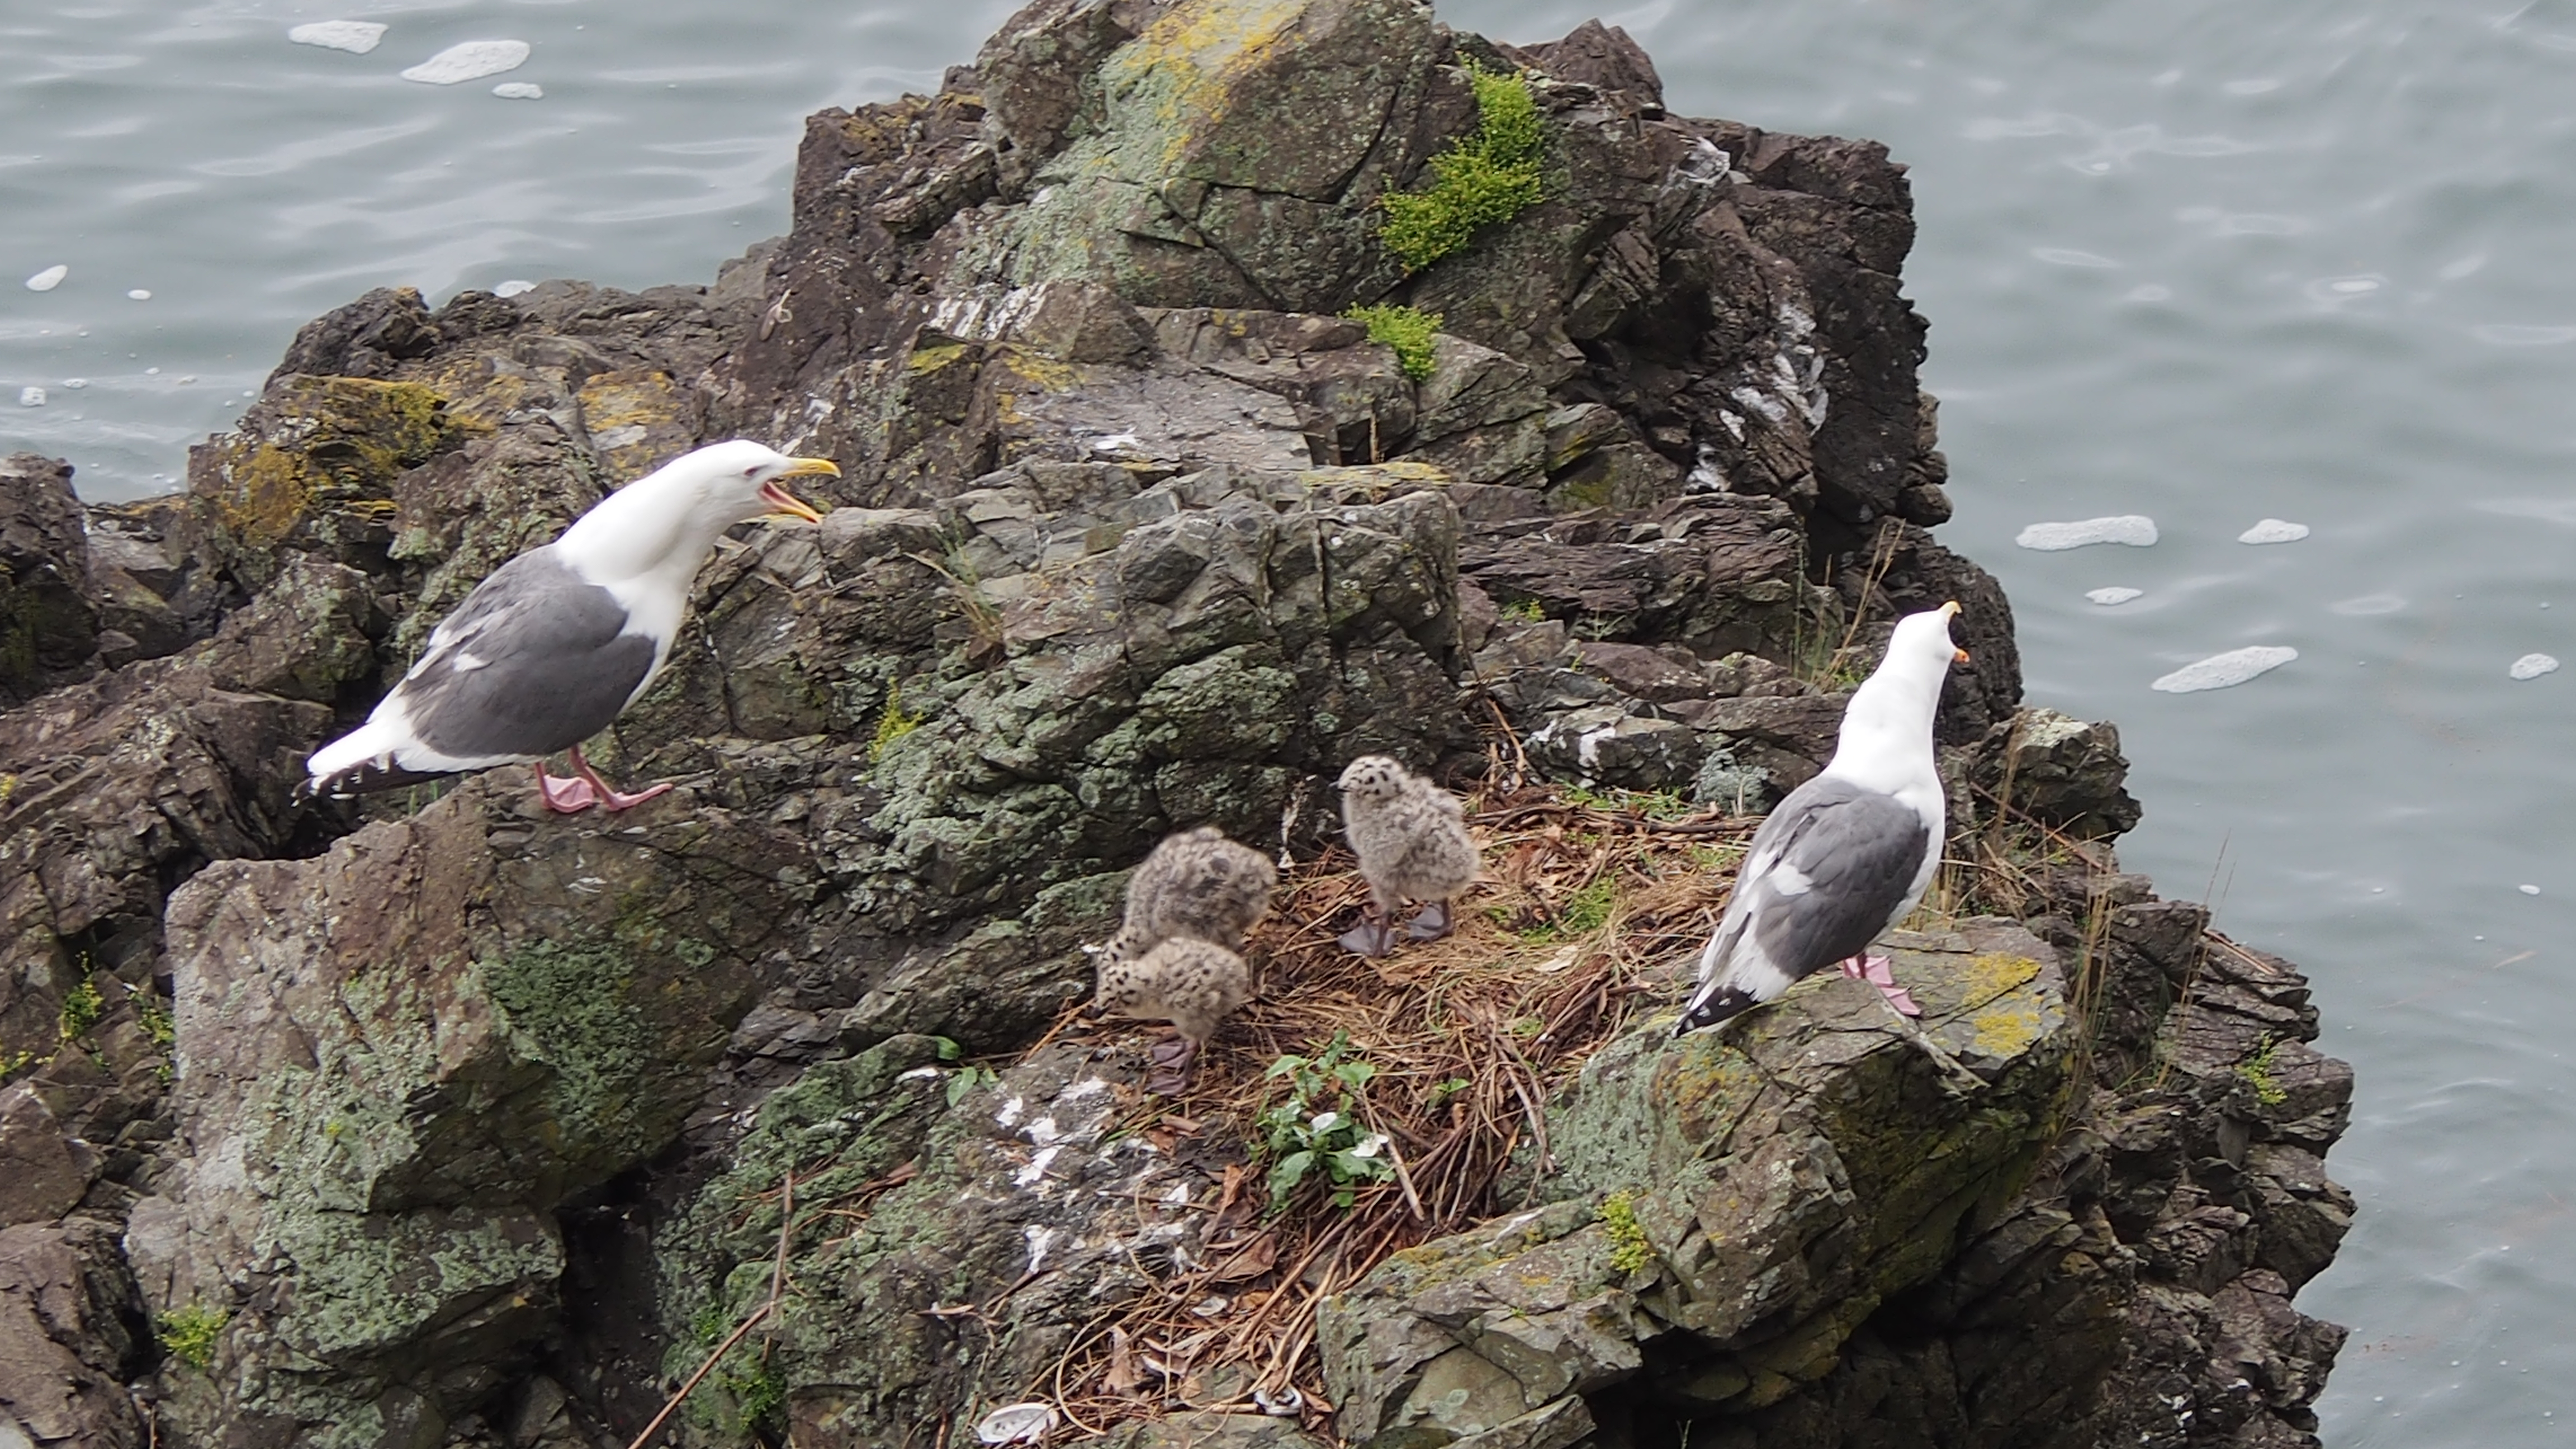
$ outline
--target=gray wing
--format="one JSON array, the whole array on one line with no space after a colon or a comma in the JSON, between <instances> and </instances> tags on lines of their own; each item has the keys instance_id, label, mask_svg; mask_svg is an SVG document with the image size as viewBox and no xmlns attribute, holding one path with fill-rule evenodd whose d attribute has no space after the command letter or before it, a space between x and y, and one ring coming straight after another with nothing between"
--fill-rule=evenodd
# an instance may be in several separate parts
<instances>
[{"instance_id":1,"label":"gray wing","mask_svg":"<svg viewBox=\"0 0 2576 1449\"><path fill-rule=\"evenodd\" d=\"M1922 816L1895 798L1822 775L1791 793L1756 832L1725 913L1702 957L1696 986L1676 1029L1686 1031L1714 1023L1778 994L1793 980L1863 950L1900 909L1932 843Z\"/></svg>"},{"instance_id":2,"label":"gray wing","mask_svg":"<svg viewBox=\"0 0 2576 1449\"><path fill-rule=\"evenodd\" d=\"M461 759L552 754L579 743L612 722L654 669L656 643L645 635L626 633L628 613L606 590L585 582L553 556L550 545L516 557L487 577L433 633L428 652L398 687L415 737L438 754Z\"/></svg>"}]
</instances>

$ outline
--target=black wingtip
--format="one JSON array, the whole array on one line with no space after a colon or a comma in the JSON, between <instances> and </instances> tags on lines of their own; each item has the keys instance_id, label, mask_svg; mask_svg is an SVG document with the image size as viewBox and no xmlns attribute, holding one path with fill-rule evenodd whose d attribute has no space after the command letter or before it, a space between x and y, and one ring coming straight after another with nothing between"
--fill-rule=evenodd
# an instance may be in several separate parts
<instances>
[{"instance_id":1,"label":"black wingtip","mask_svg":"<svg viewBox=\"0 0 2576 1449\"><path fill-rule=\"evenodd\" d=\"M1725 1021L1757 1004L1757 999L1741 989L1729 987L1715 992L1705 1000L1685 1010L1675 1028L1675 1037Z\"/></svg>"},{"instance_id":2,"label":"black wingtip","mask_svg":"<svg viewBox=\"0 0 2576 1449\"><path fill-rule=\"evenodd\" d=\"M294 791L298 802L320 798L346 799L359 795L450 778L452 772L420 772L369 760L326 777L305 779Z\"/></svg>"}]
</instances>

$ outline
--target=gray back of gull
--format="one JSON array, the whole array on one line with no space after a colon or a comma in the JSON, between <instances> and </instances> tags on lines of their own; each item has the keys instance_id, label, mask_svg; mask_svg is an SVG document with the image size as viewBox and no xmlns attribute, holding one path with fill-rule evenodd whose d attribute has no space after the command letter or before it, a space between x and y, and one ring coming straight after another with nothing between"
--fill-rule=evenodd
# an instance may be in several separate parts
<instances>
[{"instance_id":1,"label":"gray back of gull","mask_svg":"<svg viewBox=\"0 0 2576 1449\"><path fill-rule=\"evenodd\" d=\"M1752 853L1759 854L1772 835L1780 842L1776 871L1785 865L1808 878L1812 888L1800 895L1780 895L1763 882L1754 927L1760 947L1775 965L1795 978L1858 953L1891 924L1931 846L1922 816L1893 796L1864 789L1835 778L1820 776L1792 793L1758 831Z\"/></svg>"},{"instance_id":2,"label":"gray back of gull","mask_svg":"<svg viewBox=\"0 0 2576 1449\"><path fill-rule=\"evenodd\" d=\"M398 687L409 710L413 732L424 744L450 757L542 756L568 749L612 723L653 668L656 643L645 635L626 633L628 614L606 590L583 581L555 557L550 544L515 557L484 580L435 632L426 666Z\"/></svg>"}]
</instances>

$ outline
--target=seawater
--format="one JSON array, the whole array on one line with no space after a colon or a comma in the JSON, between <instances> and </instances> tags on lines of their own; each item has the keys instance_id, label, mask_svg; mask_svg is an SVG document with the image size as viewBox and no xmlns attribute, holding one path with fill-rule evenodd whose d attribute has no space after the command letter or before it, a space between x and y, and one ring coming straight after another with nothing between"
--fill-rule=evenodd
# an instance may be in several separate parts
<instances>
[{"instance_id":1,"label":"seawater","mask_svg":"<svg viewBox=\"0 0 2576 1449\"><path fill-rule=\"evenodd\" d=\"M2209 899L2224 928L2311 971L2332 1049L2361 1070L2356 1122L2330 1165L2362 1197L2361 1225L2301 1304L2356 1330L2321 1409L2334 1446L2557 1446L2576 1420L2576 1002L2565 989L2576 910L2575 673L2516 673L2517 660L2576 652L2576 190L2576 4L2134 0L2098 5L1667 1L1599 12L1650 48L1676 111L1880 139L1911 166L1920 232L1907 287L1926 315L1958 516L1943 535L2002 575L2016 604L2033 702L2120 723L2147 818L2122 853L2171 895ZM931 87L1015 6L652 0L359 5L13 1L0 8L0 445L69 456L91 498L133 497L175 484L186 444L226 425L301 322L376 284L429 293L568 275L633 287L711 277L719 261L785 226L793 147L807 111ZM1596 11L1529 0L1449 0L1444 18L1507 39L1550 39ZM2152 547L2016 548L2028 524L2140 514L2156 521ZM453 45L524 41L524 65L448 87L399 78ZM2230 688L2162 694L2150 684L2196 661L2258 647L2298 657ZM287 43L289 27L333 19L388 27L365 55ZM2267 519L2307 525L2307 537L2261 546L2238 540ZM51 291L21 282L65 265Z\"/></svg>"}]
</instances>

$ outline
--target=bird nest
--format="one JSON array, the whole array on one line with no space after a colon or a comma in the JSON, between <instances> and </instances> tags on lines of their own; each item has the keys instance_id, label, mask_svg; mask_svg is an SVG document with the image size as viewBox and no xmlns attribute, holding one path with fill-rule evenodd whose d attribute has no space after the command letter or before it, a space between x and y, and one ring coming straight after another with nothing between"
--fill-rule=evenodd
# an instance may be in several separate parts
<instances>
[{"instance_id":1,"label":"bird nest","mask_svg":"<svg viewBox=\"0 0 2576 1449\"><path fill-rule=\"evenodd\" d=\"M1068 1428L1091 1433L1186 1406L1293 1414L1315 1427L1330 1413L1315 1349L1317 1307L1395 1253L1521 1205L1547 1152L1544 1105L1645 1003L1660 999L1709 934L1755 820L1689 812L1670 796L1614 796L1519 785L1470 802L1485 878L1459 902L1454 935L1369 961L1336 942L1366 899L1366 887L1340 848L1285 869L1276 908L1248 944L1261 989L1206 1048L1184 1096L1143 1102L1126 1126L1208 1169L1221 1183L1199 1266L1170 1273L1081 1326L1031 1397L1052 1404ZM1362 1146L1369 1176L1339 1181L1320 1153L1292 1162L1316 1137L1319 1117ZM1141 1029L1131 1023L1085 1024L1069 1013L1047 1040L1118 1038Z\"/></svg>"}]
</instances>

